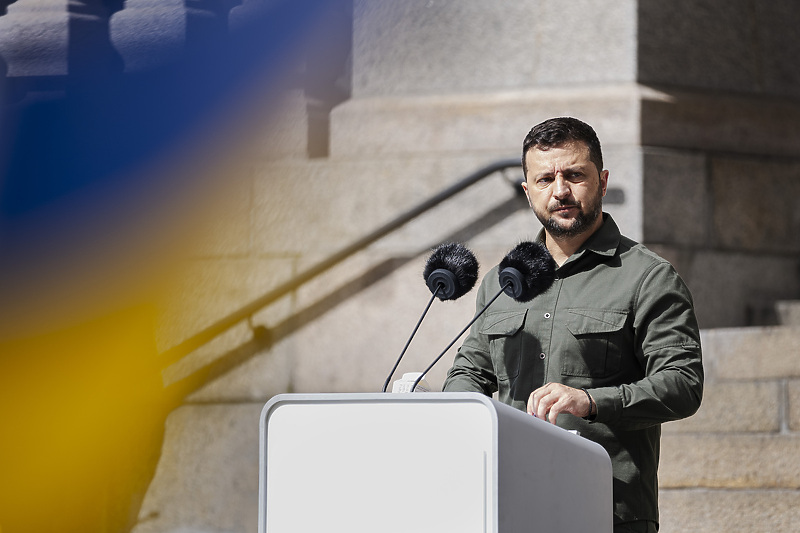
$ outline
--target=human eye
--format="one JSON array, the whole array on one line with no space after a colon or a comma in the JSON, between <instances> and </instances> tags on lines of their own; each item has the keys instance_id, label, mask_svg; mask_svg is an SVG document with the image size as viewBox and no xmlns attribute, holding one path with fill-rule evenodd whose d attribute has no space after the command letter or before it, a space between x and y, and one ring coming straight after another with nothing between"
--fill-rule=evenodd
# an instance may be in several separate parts
<instances>
[{"instance_id":1,"label":"human eye","mask_svg":"<svg viewBox=\"0 0 800 533\"><path fill-rule=\"evenodd\" d=\"M553 177L548 175L544 175L546 176L541 176L536 179L536 183L537 187L541 188L545 188L553 181Z\"/></svg>"},{"instance_id":2,"label":"human eye","mask_svg":"<svg viewBox=\"0 0 800 533\"><path fill-rule=\"evenodd\" d=\"M585 179L585 175L582 171L578 170L574 170L567 174L571 182L572 181L581 181Z\"/></svg>"}]
</instances>

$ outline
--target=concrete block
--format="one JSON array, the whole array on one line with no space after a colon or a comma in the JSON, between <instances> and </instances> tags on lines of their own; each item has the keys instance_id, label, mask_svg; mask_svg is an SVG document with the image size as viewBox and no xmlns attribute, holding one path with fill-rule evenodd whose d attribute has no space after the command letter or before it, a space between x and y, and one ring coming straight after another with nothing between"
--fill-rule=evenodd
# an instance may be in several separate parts
<instances>
[{"instance_id":1,"label":"concrete block","mask_svg":"<svg viewBox=\"0 0 800 533\"><path fill-rule=\"evenodd\" d=\"M162 300L158 347L163 350L180 341L249 303L275 285L289 278L293 267L292 260L283 258L216 258L195 259L187 263L171 292ZM285 314L290 309L285 305L279 310Z\"/></svg>"},{"instance_id":2,"label":"concrete block","mask_svg":"<svg viewBox=\"0 0 800 533\"><path fill-rule=\"evenodd\" d=\"M191 249L191 255L198 257L218 256L241 257L249 253L251 244L251 227L250 220L251 210L252 178L245 169L226 169L227 174L224 184L215 184L211 188L206 199L200 209L194 207L187 217L195 226L191 233L192 240L188 244Z\"/></svg>"},{"instance_id":3,"label":"concrete block","mask_svg":"<svg viewBox=\"0 0 800 533\"><path fill-rule=\"evenodd\" d=\"M754 28L752 4L744 0L698 2L689 0L666 3L649 0L638 1L638 68L639 78L643 83L676 85L734 91L757 91L760 79L758 48L752 45L751 39L744 38L742 28Z\"/></svg>"},{"instance_id":4,"label":"concrete block","mask_svg":"<svg viewBox=\"0 0 800 533\"><path fill-rule=\"evenodd\" d=\"M481 92L537 86L567 85L577 83L635 80L636 54L636 2L632 0L601 6L586 0L557 6L538 0L526 0L509 4L486 3L478 0L430 2L426 0L411 0L400 3L375 0L357 0L354 5L353 76L353 93L356 98L381 95ZM539 35L562 35L569 34L571 39L540 39ZM486 38L468 38L477 34Z\"/></svg>"},{"instance_id":5,"label":"concrete block","mask_svg":"<svg viewBox=\"0 0 800 533\"><path fill-rule=\"evenodd\" d=\"M643 95L640 120L642 145L755 155L797 157L800 153L800 106L795 99L769 98L713 92L693 92L675 89L663 89L658 92Z\"/></svg>"},{"instance_id":6,"label":"concrete block","mask_svg":"<svg viewBox=\"0 0 800 533\"><path fill-rule=\"evenodd\" d=\"M758 22L755 30L758 36L758 46L754 47L760 54L760 64L761 90L766 93L797 97L800 93L800 67L793 58L800 56L800 42L787 36L791 35L792 28L797 26L800 15L797 4L791 0L775 0L753 4Z\"/></svg>"},{"instance_id":7,"label":"concrete block","mask_svg":"<svg viewBox=\"0 0 800 533\"><path fill-rule=\"evenodd\" d=\"M787 414L789 430L795 432L800 431L800 380L790 380L787 384L788 395L787 400L788 404L787 409Z\"/></svg>"},{"instance_id":8,"label":"concrete block","mask_svg":"<svg viewBox=\"0 0 800 533\"><path fill-rule=\"evenodd\" d=\"M787 327L767 327L763 328L724 328L701 331L701 340L703 348L704 365L709 380L774 379L800 377L800 358L796 357L800 349L800 329Z\"/></svg>"},{"instance_id":9,"label":"concrete block","mask_svg":"<svg viewBox=\"0 0 800 533\"><path fill-rule=\"evenodd\" d=\"M197 379L202 385L186 397L186 403L241 403L256 402L264 403L274 395L290 392L293 387L292 340L283 339L273 344L264 345L251 341L239 342L225 350L219 349L215 352L215 358L204 363L211 366L208 377L204 374L193 374L185 373L189 380ZM193 370L197 371L201 368L197 364Z\"/></svg>"},{"instance_id":10,"label":"concrete block","mask_svg":"<svg viewBox=\"0 0 800 533\"><path fill-rule=\"evenodd\" d=\"M307 258L322 258L361 238L457 182L478 169L508 156L499 153L456 154L451 157L403 157L398 155L376 159L322 163L283 163L270 165L263 170L255 185L253 204L253 246L256 253L302 254ZM435 234L447 236L449 232L458 231L485 212L514 196L517 186L509 184L498 174L444 203L381 243L384 248L420 250L436 239Z\"/></svg>"},{"instance_id":11,"label":"concrete block","mask_svg":"<svg viewBox=\"0 0 800 533\"><path fill-rule=\"evenodd\" d=\"M638 1L627 0L606 4L599 4L590 0L582 0L565 4L556 4L544 0L537 3L536 10L528 15L529 27L525 31L529 38L536 36L535 44L527 49L522 57L533 56L537 66L533 82L540 86L568 86L578 84L593 85L623 81L633 81L637 79L638 33ZM570 34L569 39L549 38L553 36Z\"/></svg>"},{"instance_id":12,"label":"concrete block","mask_svg":"<svg viewBox=\"0 0 800 533\"><path fill-rule=\"evenodd\" d=\"M688 434L670 433L662 436L661 453L659 471L659 483L662 488L674 488L689 487L742 489L769 488L800 489L800 456L796 453L800 442L800 436L779 434L732 434L728 433L706 434Z\"/></svg>"},{"instance_id":13,"label":"concrete block","mask_svg":"<svg viewBox=\"0 0 800 533\"><path fill-rule=\"evenodd\" d=\"M161 304L157 335L159 350L163 352L201 331L264 294L273 286L290 277L293 261L285 259L252 259L248 258L228 259L196 259L188 264L181 279L177 280L172 293L166 296ZM253 333L247 323L243 322L178 361L165 361L164 365L171 365L164 369L163 376L166 385L170 385L193 374L197 370L217 359L223 354L237 347L251 339ZM275 322L291 313L290 297L288 296L267 308Z\"/></svg>"},{"instance_id":14,"label":"concrete block","mask_svg":"<svg viewBox=\"0 0 800 533\"><path fill-rule=\"evenodd\" d=\"M729 1L702 1L682 0L667 4L651 0L638 1L639 78L643 83L677 85L716 90L797 96L800 77L800 71L794 59L800 51L800 47L795 40L787 37L800 20L800 11L792 0L782 0L752 4L743 0Z\"/></svg>"},{"instance_id":15,"label":"concrete block","mask_svg":"<svg viewBox=\"0 0 800 533\"><path fill-rule=\"evenodd\" d=\"M711 250L693 252L688 260L682 261L681 274L692 291L700 327L704 329L753 325L753 309L763 309L767 302L796 297L800 288L800 281L797 274L800 264L795 257L782 254L751 254Z\"/></svg>"},{"instance_id":16,"label":"concrete block","mask_svg":"<svg viewBox=\"0 0 800 533\"><path fill-rule=\"evenodd\" d=\"M514 158L520 156L522 141L532 127L543 120L558 116L574 116L592 125L604 146L639 144L638 103L643 91L651 92L632 83L587 87L520 89L516 91L427 95L391 96L352 99L335 108L331 115L331 158L359 158L367 154L378 155L438 152L462 152L509 151Z\"/></svg>"},{"instance_id":17,"label":"concrete block","mask_svg":"<svg viewBox=\"0 0 800 533\"><path fill-rule=\"evenodd\" d=\"M765 161L761 159L731 159L714 157L711 161L711 182L714 210L714 244L719 247L759 252L769 251L784 252L800 252L800 219L796 215L796 205L794 199L800 195L800 163L792 161ZM767 190L780 191L776 194L742 194L748 190Z\"/></svg>"},{"instance_id":18,"label":"concrete block","mask_svg":"<svg viewBox=\"0 0 800 533\"><path fill-rule=\"evenodd\" d=\"M304 159L308 156L309 142L309 120L306 94L300 89L281 93L274 101L270 102L270 111L264 127L254 133L250 141L253 160L298 159Z\"/></svg>"},{"instance_id":19,"label":"concrete block","mask_svg":"<svg viewBox=\"0 0 800 533\"><path fill-rule=\"evenodd\" d=\"M793 531L800 518L800 492L793 490L755 490L661 489L659 493L660 521L659 533L681 533L690 531L694 533L742 532L755 533L772 533L778 531Z\"/></svg>"},{"instance_id":20,"label":"concrete block","mask_svg":"<svg viewBox=\"0 0 800 533\"><path fill-rule=\"evenodd\" d=\"M696 414L686 419L667 423L662 426L664 433L719 432L778 432L781 428L781 402L782 388L778 381L758 381L756 382L713 382L705 385L702 405Z\"/></svg>"},{"instance_id":21,"label":"concrete block","mask_svg":"<svg viewBox=\"0 0 800 533\"><path fill-rule=\"evenodd\" d=\"M794 300L787 300L775 302L775 307L779 325L790 326L800 326L800 301Z\"/></svg>"},{"instance_id":22,"label":"concrete block","mask_svg":"<svg viewBox=\"0 0 800 533\"><path fill-rule=\"evenodd\" d=\"M136 533L151 533L182 530L239 533L251 532L257 530L258 494L258 440L259 416L263 404L185 406L174 411L167 420L165 442L158 468L142 505L137 526L132 530Z\"/></svg>"},{"instance_id":23,"label":"concrete block","mask_svg":"<svg viewBox=\"0 0 800 533\"><path fill-rule=\"evenodd\" d=\"M671 244L686 246L702 246L708 243L710 225L711 201L707 171L707 156L686 151L679 151L645 148L643 155L643 194L642 201L644 242L648 243ZM671 193L679 190L679 194Z\"/></svg>"},{"instance_id":24,"label":"concrete block","mask_svg":"<svg viewBox=\"0 0 800 533\"><path fill-rule=\"evenodd\" d=\"M529 17L535 3L529 0L501 7L473 1L461 2L448 1L433 3L416 0L400 3L369 0L357 0L354 4L353 75L353 92L356 97L384 94L408 94L497 88L520 85L532 76L533 62L516 62L518 73L511 68L512 58L525 57L527 45L532 37L518 22ZM464 36L480 34L484 25L495 28L493 44L488 54L483 39L468 39ZM509 15L509 6L514 13Z\"/></svg>"}]
</instances>

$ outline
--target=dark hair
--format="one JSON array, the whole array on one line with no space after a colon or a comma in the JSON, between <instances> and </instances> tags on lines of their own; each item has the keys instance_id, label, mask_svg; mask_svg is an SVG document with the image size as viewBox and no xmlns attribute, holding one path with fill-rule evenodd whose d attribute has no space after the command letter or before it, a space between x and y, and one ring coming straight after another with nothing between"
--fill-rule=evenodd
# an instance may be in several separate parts
<instances>
[{"instance_id":1,"label":"dark hair","mask_svg":"<svg viewBox=\"0 0 800 533\"><path fill-rule=\"evenodd\" d=\"M545 150L554 147L559 147L571 142L579 141L588 144L590 160L596 165L599 174L603 169L602 152L600 142L593 128L587 124L577 119L569 117L561 117L549 119L533 127L528 134L523 142L522 163L524 176L527 176L526 154L530 149L537 147Z\"/></svg>"}]
</instances>

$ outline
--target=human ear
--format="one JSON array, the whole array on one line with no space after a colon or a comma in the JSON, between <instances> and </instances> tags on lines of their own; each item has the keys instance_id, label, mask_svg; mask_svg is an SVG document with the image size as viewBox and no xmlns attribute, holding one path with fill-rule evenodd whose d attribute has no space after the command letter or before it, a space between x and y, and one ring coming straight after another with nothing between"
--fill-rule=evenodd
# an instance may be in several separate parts
<instances>
[{"instance_id":1,"label":"human ear","mask_svg":"<svg viewBox=\"0 0 800 533\"><path fill-rule=\"evenodd\" d=\"M523 181L521 184L522 188L524 192L530 207L533 208L529 194L528 188L527 185L527 181Z\"/></svg>"},{"instance_id":2,"label":"human ear","mask_svg":"<svg viewBox=\"0 0 800 533\"><path fill-rule=\"evenodd\" d=\"M603 170L600 174L600 184L602 193L602 197L606 195L609 172L608 170Z\"/></svg>"}]
</instances>

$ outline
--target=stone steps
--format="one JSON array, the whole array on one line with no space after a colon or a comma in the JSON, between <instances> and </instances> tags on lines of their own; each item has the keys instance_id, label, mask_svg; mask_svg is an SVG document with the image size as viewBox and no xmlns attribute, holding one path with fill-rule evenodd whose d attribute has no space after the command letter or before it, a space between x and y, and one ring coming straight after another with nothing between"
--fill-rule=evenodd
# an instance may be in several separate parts
<instances>
[{"instance_id":1,"label":"stone steps","mask_svg":"<svg viewBox=\"0 0 800 533\"><path fill-rule=\"evenodd\" d=\"M800 326L800 301L779 301L774 304L779 325L796 326Z\"/></svg>"},{"instance_id":2,"label":"stone steps","mask_svg":"<svg viewBox=\"0 0 800 533\"><path fill-rule=\"evenodd\" d=\"M660 533L712 533L727 532L768 533L796 531L800 520L800 491L775 489L749 490L701 489L668 489L660 491L661 521Z\"/></svg>"},{"instance_id":3,"label":"stone steps","mask_svg":"<svg viewBox=\"0 0 800 533\"><path fill-rule=\"evenodd\" d=\"M697 413L688 419L667 423L662 426L665 437L672 433L681 433L702 432L706 433L727 432L778 432L783 424L781 401L785 393L785 385L776 379L767 381L739 381L706 383L703 401Z\"/></svg>"},{"instance_id":4,"label":"stone steps","mask_svg":"<svg viewBox=\"0 0 800 533\"><path fill-rule=\"evenodd\" d=\"M800 327L788 326L775 326L769 327L735 328L723 328L703 331L702 338L704 365L708 381L744 380L800 378L800 331Z\"/></svg>"},{"instance_id":5,"label":"stone steps","mask_svg":"<svg viewBox=\"0 0 800 533\"><path fill-rule=\"evenodd\" d=\"M660 485L664 488L702 487L706 488L755 489L759 488L800 489L800 438L800 434L755 433L751 434L707 433L666 435L662 442L662 453L659 473Z\"/></svg>"},{"instance_id":6,"label":"stone steps","mask_svg":"<svg viewBox=\"0 0 800 533\"><path fill-rule=\"evenodd\" d=\"M793 531L800 515L800 409L800 331L787 310L785 322L791 326L716 329L703 332L704 363L707 375L703 405L693 417L664 425L659 476L660 490L661 532ZM784 309L796 307L787 303Z\"/></svg>"}]
</instances>

